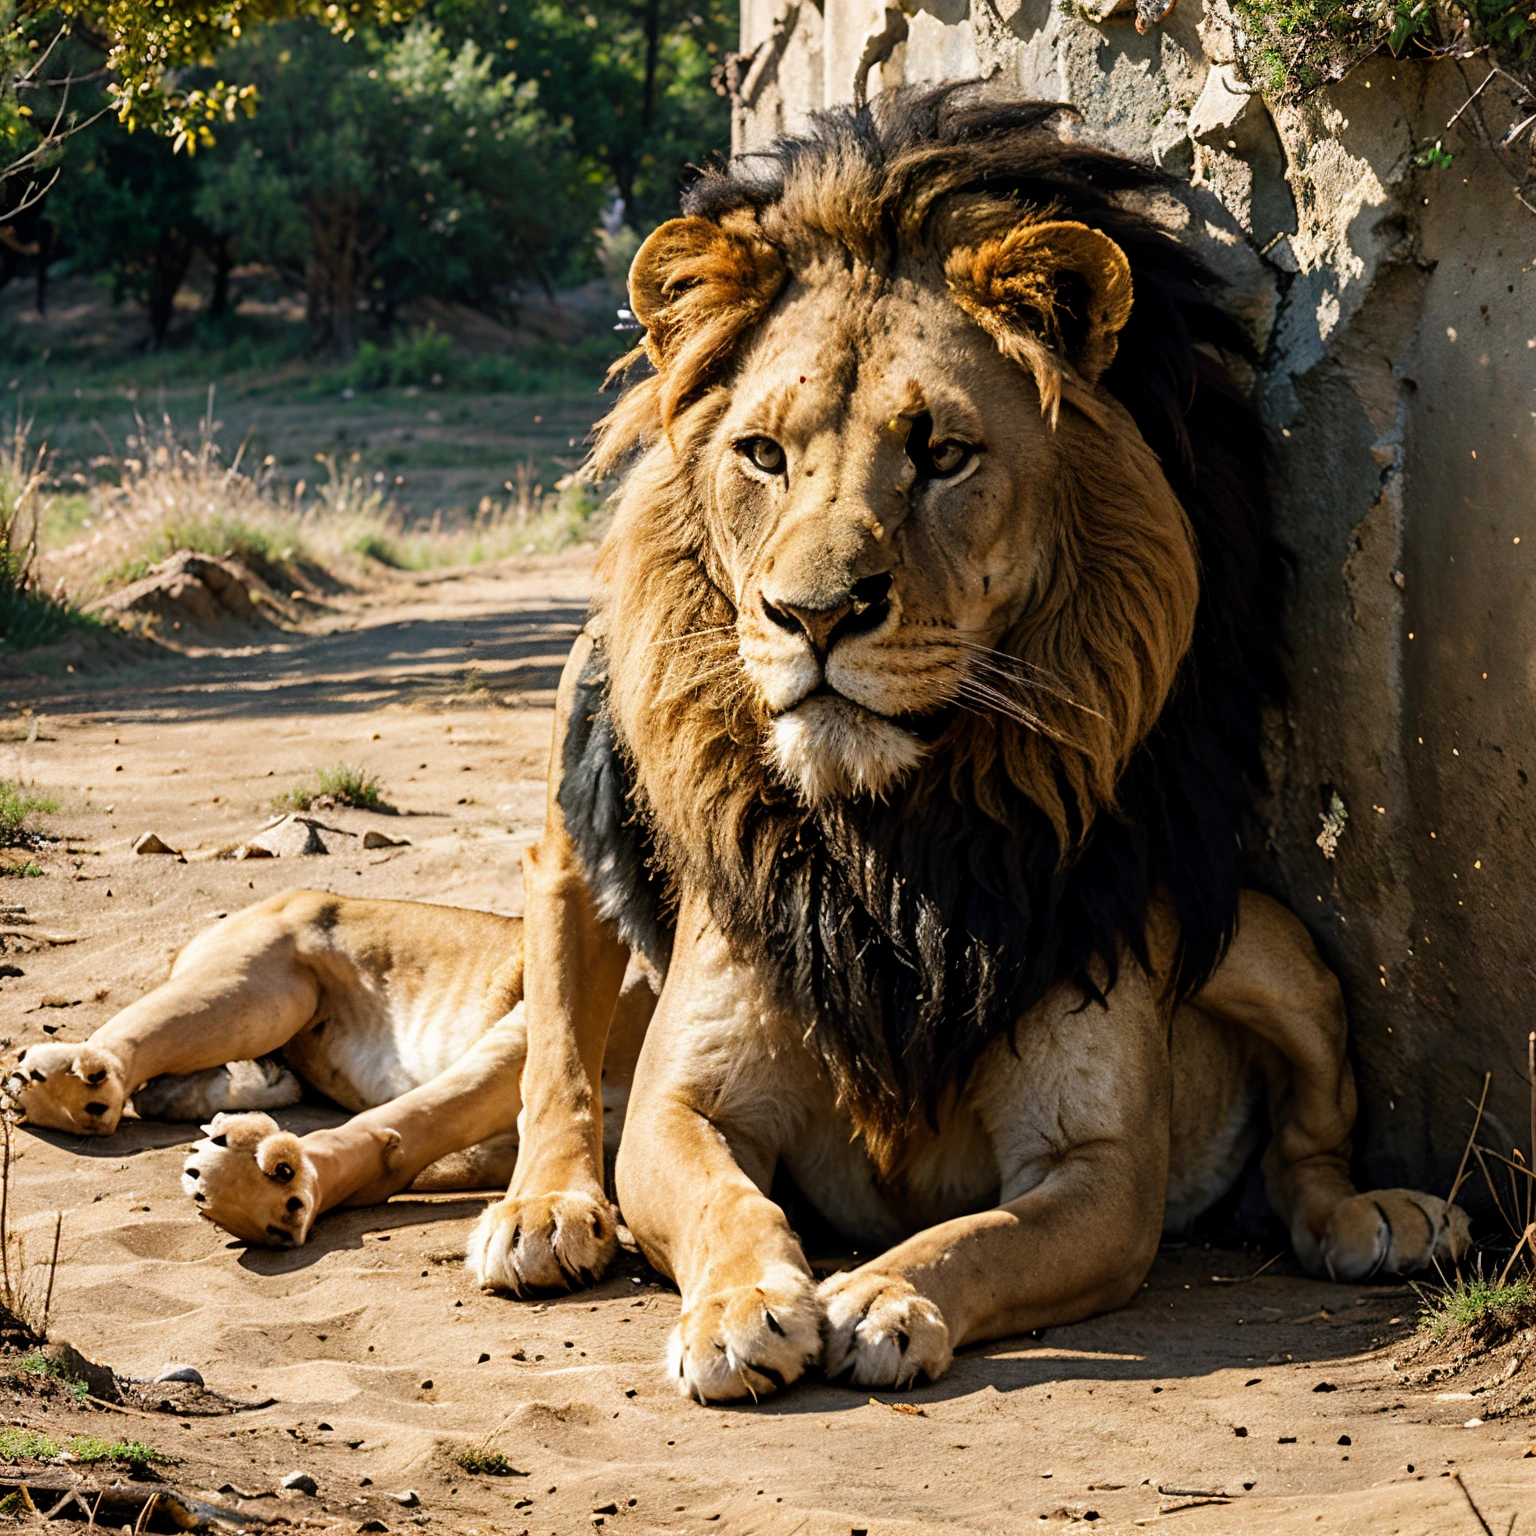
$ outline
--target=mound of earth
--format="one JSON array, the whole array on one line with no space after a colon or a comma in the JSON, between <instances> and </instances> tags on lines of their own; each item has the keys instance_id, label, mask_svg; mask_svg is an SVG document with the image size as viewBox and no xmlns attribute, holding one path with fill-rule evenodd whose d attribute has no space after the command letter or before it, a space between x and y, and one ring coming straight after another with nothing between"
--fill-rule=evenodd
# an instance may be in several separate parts
<instances>
[{"instance_id":1,"label":"mound of earth","mask_svg":"<svg viewBox=\"0 0 1536 1536\"><path fill-rule=\"evenodd\" d=\"M166 622L209 626L237 622L248 624L264 624L252 596L252 588L261 583L244 563L231 555L213 556L182 549L152 568L145 576L91 606L93 612L103 617L122 618L131 614L158 618Z\"/></svg>"},{"instance_id":2,"label":"mound of earth","mask_svg":"<svg viewBox=\"0 0 1536 1536\"><path fill-rule=\"evenodd\" d=\"M1424 1331L1396 1361L1404 1385L1436 1389L1436 1400L1467 1403L1470 1414L1483 1421L1536 1413L1536 1304L1495 1310L1467 1325L1450 1330L1438 1339Z\"/></svg>"}]
</instances>

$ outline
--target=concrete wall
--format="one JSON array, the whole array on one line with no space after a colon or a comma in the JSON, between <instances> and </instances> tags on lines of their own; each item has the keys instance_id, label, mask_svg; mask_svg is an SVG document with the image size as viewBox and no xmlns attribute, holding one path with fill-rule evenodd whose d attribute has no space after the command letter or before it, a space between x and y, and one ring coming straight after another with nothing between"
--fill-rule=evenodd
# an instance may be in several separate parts
<instances>
[{"instance_id":1,"label":"concrete wall","mask_svg":"<svg viewBox=\"0 0 1536 1536\"><path fill-rule=\"evenodd\" d=\"M1445 125L1487 71L1481 60L1428 65L1377 58L1299 105L1271 106L1247 83L1241 59L1252 46L1221 0L1181 0L1164 24L1139 37L1117 0L901 0L744 0L735 130L738 153L803 123L808 111L908 82L980 76L1000 95L1072 102L1086 137L1164 165L1185 184L1162 211L1226 278L1265 358L1253 389L1275 440L1274 496L1298 572L1288 623L1293 699L1270 733L1273 784L1261 878L1302 916L1347 987L1361 1090L1360 1159L1370 1181L1445 1187L1459 1158L1485 1071L1493 1074L1482 1141L1529 1154L1526 1037L1536 1026L1536 973L1529 944L1536 904L1536 502L1536 214L1515 193L1536 205L1536 167L1497 144L1514 119L1512 98L1495 82L1448 132ZM1440 137L1454 157L1449 169L1417 169L1414 153ZM1316 841L1331 810L1337 837L1332 859Z\"/></svg>"}]
</instances>

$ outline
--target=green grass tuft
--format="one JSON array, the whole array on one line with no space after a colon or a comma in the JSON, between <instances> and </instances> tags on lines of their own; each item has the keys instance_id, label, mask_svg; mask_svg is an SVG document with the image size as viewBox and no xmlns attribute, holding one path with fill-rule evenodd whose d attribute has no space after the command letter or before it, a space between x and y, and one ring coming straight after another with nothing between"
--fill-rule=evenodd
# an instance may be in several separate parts
<instances>
[{"instance_id":1,"label":"green grass tuft","mask_svg":"<svg viewBox=\"0 0 1536 1536\"><path fill-rule=\"evenodd\" d=\"M382 781L377 775L341 761L333 767L315 770L315 783L301 784L272 798L272 804L275 809L287 811L305 811L317 806L341 806L373 811L384 809Z\"/></svg>"},{"instance_id":2,"label":"green grass tuft","mask_svg":"<svg viewBox=\"0 0 1536 1536\"><path fill-rule=\"evenodd\" d=\"M502 1452L481 1447L471 1446L458 1451L455 1459L460 1468L471 1474L493 1476L523 1476Z\"/></svg>"},{"instance_id":3,"label":"green grass tuft","mask_svg":"<svg viewBox=\"0 0 1536 1536\"><path fill-rule=\"evenodd\" d=\"M1452 1333L1486 1324L1502 1326L1523 1321L1518 1315L1536 1308L1536 1283L1524 1276L1501 1285L1481 1276L1460 1277L1443 1291L1419 1294L1425 1303L1421 1316L1423 1323L1437 1341Z\"/></svg>"},{"instance_id":4,"label":"green grass tuft","mask_svg":"<svg viewBox=\"0 0 1536 1536\"><path fill-rule=\"evenodd\" d=\"M44 874L43 869L33 861L28 860L23 862L8 862L0 861L0 878L17 878L40 877Z\"/></svg>"},{"instance_id":5,"label":"green grass tuft","mask_svg":"<svg viewBox=\"0 0 1536 1536\"><path fill-rule=\"evenodd\" d=\"M108 1462L142 1466L168 1463L173 1458L156 1448L139 1441L106 1441L92 1436L78 1436L60 1441L34 1430L19 1428L0 1429L0 1461L13 1462L24 1460L53 1460L66 1451L79 1463L90 1464Z\"/></svg>"},{"instance_id":6,"label":"green grass tuft","mask_svg":"<svg viewBox=\"0 0 1536 1536\"><path fill-rule=\"evenodd\" d=\"M20 1357L13 1362L14 1369L25 1374L56 1380L64 1384L78 1401L84 1402L89 1392L87 1383L72 1376L61 1362L39 1351L33 1351Z\"/></svg>"},{"instance_id":7,"label":"green grass tuft","mask_svg":"<svg viewBox=\"0 0 1536 1536\"><path fill-rule=\"evenodd\" d=\"M13 846L27 841L27 824L35 816L52 813L58 809L57 801L48 796L32 793L13 781L0 780L0 846Z\"/></svg>"}]
</instances>

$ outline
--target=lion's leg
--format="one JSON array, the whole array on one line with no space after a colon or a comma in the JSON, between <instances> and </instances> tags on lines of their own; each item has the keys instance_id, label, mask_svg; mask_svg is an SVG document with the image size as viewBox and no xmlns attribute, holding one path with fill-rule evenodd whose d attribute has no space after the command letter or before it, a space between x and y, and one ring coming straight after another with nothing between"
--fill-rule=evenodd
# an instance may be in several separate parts
<instances>
[{"instance_id":1,"label":"lion's leg","mask_svg":"<svg viewBox=\"0 0 1536 1536\"><path fill-rule=\"evenodd\" d=\"M7 1086L30 1122L58 1129L106 1136L116 1130L126 1100L140 1085L163 1075L186 1075L256 1058L280 1049L312 1019L320 994L319 983L304 958L306 931L315 918L315 893L288 892L242 911L195 939L179 956L167 981L116 1014L83 1044L46 1043L24 1051Z\"/></svg>"},{"instance_id":2,"label":"lion's leg","mask_svg":"<svg viewBox=\"0 0 1536 1536\"><path fill-rule=\"evenodd\" d=\"M519 1082L527 1052L521 1005L483 1034L456 1063L423 1085L335 1127L298 1137L282 1132L266 1114L221 1115L208 1128L210 1137L194 1145L188 1154L182 1182L205 1216L247 1241L282 1247L303 1244L316 1217L337 1206L376 1204L409 1185L424 1170L450 1154L514 1131L520 1106Z\"/></svg>"},{"instance_id":3,"label":"lion's leg","mask_svg":"<svg viewBox=\"0 0 1536 1536\"><path fill-rule=\"evenodd\" d=\"M1170 1082L1164 1011L1150 980L1127 959L1106 1007L1080 1007L1076 991L1063 985L1030 1012L1019 1028L1016 1055L1001 1041L977 1064L960 1111L979 1114L998 1160L1001 1204L924 1230L859 1268L830 1277L819 1288L827 1313L826 1371L865 1386L904 1386L947 1370L953 1349L967 1343L1076 1320L1123 1304L1134 1294L1155 1255L1161 1231L1168 1165Z\"/></svg>"},{"instance_id":4,"label":"lion's leg","mask_svg":"<svg viewBox=\"0 0 1536 1536\"><path fill-rule=\"evenodd\" d=\"M1271 1206L1287 1224L1298 1256L1309 1270L1352 1281L1380 1272L1407 1273L1459 1256L1469 1237L1465 1214L1435 1197L1412 1190L1381 1190L1358 1195L1349 1177L1350 1135L1356 1112L1355 1085L1346 1053L1347 1022L1339 982L1322 962L1300 921L1280 904L1254 892L1242 894L1238 934L1227 956L1193 1002L1202 1012L1250 1031L1273 1049L1267 1053L1272 1140L1263 1163Z\"/></svg>"},{"instance_id":5,"label":"lion's leg","mask_svg":"<svg viewBox=\"0 0 1536 1536\"><path fill-rule=\"evenodd\" d=\"M470 1244L471 1263L481 1283L520 1294L566 1289L599 1277L616 1249L616 1216L604 1190L601 1074L608 1033L629 957L613 926L599 916L577 851L566 832L558 798L566 723L574 706L575 687L592 645L583 634L567 663L557 700L545 831L539 844L524 854L527 1056L518 1161L506 1198L486 1210Z\"/></svg>"},{"instance_id":6,"label":"lion's leg","mask_svg":"<svg viewBox=\"0 0 1536 1536\"><path fill-rule=\"evenodd\" d=\"M766 1195L783 1139L805 1112L802 1077L808 1060L792 1027L776 1043L767 1037L773 1012L748 971L732 965L717 934L701 931L685 912L665 985L638 1066L615 1177L625 1219L652 1264L675 1278L682 1293L682 1314L671 1340L668 1365L679 1390L704 1402L764 1395L797 1379L820 1354L821 1312L808 1264L782 1212Z\"/></svg>"}]
</instances>

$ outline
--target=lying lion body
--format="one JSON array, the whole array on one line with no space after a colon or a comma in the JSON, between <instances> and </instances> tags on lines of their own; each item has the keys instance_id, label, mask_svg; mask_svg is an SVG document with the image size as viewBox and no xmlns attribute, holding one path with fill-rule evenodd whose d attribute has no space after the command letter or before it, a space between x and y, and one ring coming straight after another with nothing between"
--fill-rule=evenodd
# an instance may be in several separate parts
<instances>
[{"instance_id":1,"label":"lying lion body","mask_svg":"<svg viewBox=\"0 0 1536 1536\"><path fill-rule=\"evenodd\" d=\"M506 1184L514 1168L526 1034L523 1019L523 926L520 919L419 903L358 899L300 890L274 896L208 929L180 952L168 981L116 1015L83 1044L47 1043L24 1050L8 1083L9 1096L32 1124L87 1134L112 1135L129 1103L141 1118L210 1121L188 1158L184 1184L204 1215L249 1241L282 1246L303 1244L316 1217L336 1204L371 1204L402 1188L480 1188ZM356 1114L345 1126L300 1138L284 1131L263 1111L297 1103L305 1084ZM616 1058L609 1092L612 1108L621 1112L628 1068Z\"/></svg>"}]
</instances>

